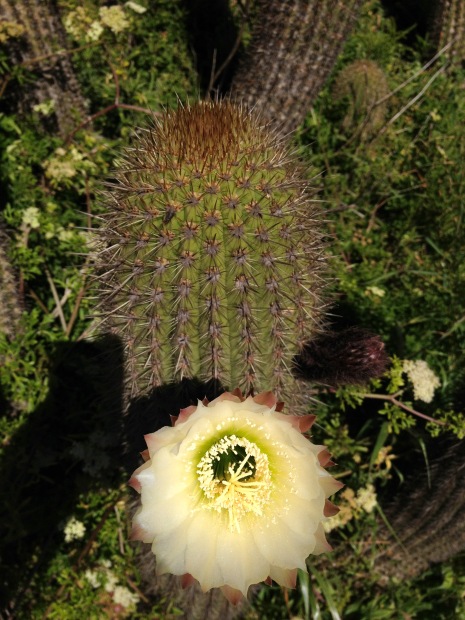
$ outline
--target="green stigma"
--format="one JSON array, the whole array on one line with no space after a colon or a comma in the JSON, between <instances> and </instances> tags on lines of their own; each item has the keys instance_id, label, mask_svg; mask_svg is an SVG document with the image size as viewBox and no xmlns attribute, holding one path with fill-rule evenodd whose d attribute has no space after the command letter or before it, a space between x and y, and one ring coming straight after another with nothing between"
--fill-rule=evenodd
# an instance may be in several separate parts
<instances>
[{"instance_id":1,"label":"green stigma","mask_svg":"<svg viewBox=\"0 0 465 620\"><path fill-rule=\"evenodd\" d=\"M254 478L256 471L256 462L254 456L248 455L245 447L238 445L230 447L227 451L217 454L212 463L213 477L219 481L229 480L231 476L230 471L230 467L234 473L248 456L249 457L243 471L251 472L248 475L243 477L242 480L247 481Z\"/></svg>"}]
</instances>

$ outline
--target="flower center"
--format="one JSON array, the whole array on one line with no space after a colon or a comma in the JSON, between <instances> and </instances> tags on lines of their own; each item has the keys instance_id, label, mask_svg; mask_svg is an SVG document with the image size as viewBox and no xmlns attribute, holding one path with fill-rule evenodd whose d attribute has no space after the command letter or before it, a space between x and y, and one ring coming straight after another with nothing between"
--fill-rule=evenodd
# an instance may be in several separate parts
<instances>
[{"instance_id":1,"label":"flower center","mask_svg":"<svg viewBox=\"0 0 465 620\"><path fill-rule=\"evenodd\" d=\"M209 449L200 460L197 467L197 476L206 501L203 505L218 512L226 512L228 517L230 531L240 531L240 520L247 514L262 515L264 506L268 503L271 492L271 477L267 455L261 452L257 445L242 437L231 435L222 438Z\"/></svg>"}]
</instances>

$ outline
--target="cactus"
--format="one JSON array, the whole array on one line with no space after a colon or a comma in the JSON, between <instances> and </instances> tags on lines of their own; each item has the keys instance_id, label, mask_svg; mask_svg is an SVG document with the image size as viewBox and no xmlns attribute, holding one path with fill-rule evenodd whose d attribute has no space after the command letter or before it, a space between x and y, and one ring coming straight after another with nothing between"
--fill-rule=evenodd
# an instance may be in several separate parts
<instances>
[{"instance_id":1,"label":"cactus","mask_svg":"<svg viewBox=\"0 0 465 620\"><path fill-rule=\"evenodd\" d=\"M298 164L277 135L263 125L261 118L227 101L199 103L163 113L150 129L138 132L132 149L128 149L107 192L107 211L100 232L104 246L100 254L99 292L101 315L113 332L124 338L129 397L147 394L155 386L192 377L218 380L226 387L239 387L245 391L268 389L284 396L294 357L318 328L321 315L321 267L324 262L316 210L312 200L313 193Z\"/></svg>"},{"instance_id":2,"label":"cactus","mask_svg":"<svg viewBox=\"0 0 465 620\"><path fill-rule=\"evenodd\" d=\"M0 0L0 21L14 25L18 32L23 32L22 36L9 39L6 44L6 49L12 65L23 65L34 71L34 79L26 80L26 86L22 83L16 83L14 88L10 85L6 90L6 103L22 113L29 113L35 104L54 102L54 115L52 119L60 135L65 136L87 112L87 104L83 97L71 60L71 55L63 53L67 48L66 33L61 20L60 9L56 2L44 2L40 0ZM44 119L45 128L50 129L50 119Z\"/></svg>"},{"instance_id":3,"label":"cactus","mask_svg":"<svg viewBox=\"0 0 465 620\"><path fill-rule=\"evenodd\" d=\"M0 335L4 335L9 338L13 338L17 332L19 327L19 322L22 312L22 305L19 296L16 278L12 267L7 256L7 237L0 229Z\"/></svg>"},{"instance_id":4,"label":"cactus","mask_svg":"<svg viewBox=\"0 0 465 620\"><path fill-rule=\"evenodd\" d=\"M436 49L440 49L450 44L445 53L453 62L460 63L465 59L465 5L463 0L435 0L431 8L430 13L429 35Z\"/></svg>"},{"instance_id":5,"label":"cactus","mask_svg":"<svg viewBox=\"0 0 465 620\"><path fill-rule=\"evenodd\" d=\"M381 376L388 365L389 361L384 344L378 336L360 327L352 327L337 331L328 331L319 335L306 344L296 360L296 374L307 381L327 384L334 388L343 385L359 385Z\"/></svg>"},{"instance_id":6,"label":"cactus","mask_svg":"<svg viewBox=\"0 0 465 620\"><path fill-rule=\"evenodd\" d=\"M381 552L376 559L375 569L384 584L389 576L401 580L418 576L433 564L446 561L465 550L465 528L462 514L465 507L465 495L463 491L463 470L465 466L465 454L463 444L450 437L445 441L439 441L435 447L438 452L429 464L421 463L412 470L399 490L391 496L391 502L384 508L390 529L380 520L377 541Z\"/></svg>"},{"instance_id":7,"label":"cactus","mask_svg":"<svg viewBox=\"0 0 465 620\"><path fill-rule=\"evenodd\" d=\"M375 62L368 60L358 60L349 64L338 74L333 87L333 97L337 101L347 97L349 104L348 109L342 124L345 129L359 130L362 138L367 138L381 128L385 119L387 108L387 100L382 101L389 94L389 87L384 72Z\"/></svg>"},{"instance_id":8,"label":"cactus","mask_svg":"<svg viewBox=\"0 0 465 620\"><path fill-rule=\"evenodd\" d=\"M261 110L266 119L274 123L284 134L293 131L302 123L312 104L330 73L347 37L350 33L362 4L361 0L257 0L251 43L232 81L231 92L235 98Z\"/></svg>"}]
</instances>

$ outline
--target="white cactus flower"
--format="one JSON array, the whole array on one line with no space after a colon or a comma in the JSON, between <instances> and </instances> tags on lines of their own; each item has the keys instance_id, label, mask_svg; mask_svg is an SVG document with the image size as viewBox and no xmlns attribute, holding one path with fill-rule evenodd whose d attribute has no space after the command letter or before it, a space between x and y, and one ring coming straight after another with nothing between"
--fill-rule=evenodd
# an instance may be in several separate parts
<instances>
[{"instance_id":1,"label":"white cactus flower","mask_svg":"<svg viewBox=\"0 0 465 620\"><path fill-rule=\"evenodd\" d=\"M133 538L151 544L157 559L157 573L181 574L185 585L196 579L204 591L218 586L232 602L238 602L252 584L271 579L287 587L295 587L297 569L306 569L306 558L330 549L323 530L323 521L338 510L326 499L343 486L323 468L332 463L326 447L314 445L303 434L314 422L315 416L293 416L281 414L282 406L270 391L245 399L237 389L234 393L225 393L210 403L206 400L181 411L172 428L166 427L145 437L148 448L143 455L148 460L135 471L130 484L141 493L141 505L133 522Z\"/></svg>"}]
</instances>

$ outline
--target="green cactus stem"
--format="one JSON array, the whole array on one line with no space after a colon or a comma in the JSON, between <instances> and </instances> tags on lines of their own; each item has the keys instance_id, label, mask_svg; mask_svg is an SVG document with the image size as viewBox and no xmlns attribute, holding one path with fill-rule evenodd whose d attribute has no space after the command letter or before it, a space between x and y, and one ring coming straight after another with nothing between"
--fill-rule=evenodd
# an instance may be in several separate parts
<instances>
[{"instance_id":1,"label":"green cactus stem","mask_svg":"<svg viewBox=\"0 0 465 620\"><path fill-rule=\"evenodd\" d=\"M106 197L107 209L100 232L104 247L98 257L100 309L104 322L125 341L130 396L147 393L155 386L185 378L218 379L223 385L248 391L268 389L283 395L291 373L294 357L319 327L322 303L321 298L322 242L314 194L300 166L281 139L263 123L260 117L228 101L197 103L163 113L149 129L139 131L115 173Z\"/></svg>"},{"instance_id":2,"label":"green cactus stem","mask_svg":"<svg viewBox=\"0 0 465 620\"><path fill-rule=\"evenodd\" d=\"M385 121L387 110L387 96L390 92L385 73L378 64L370 60L358 60L349 64L338 74L333 87L333 96L336 101L346 98L348 102L348 109L342 124L345 130L358 131L363 139L369 138L381 128Z\"/></svg>"}]
</instances>

